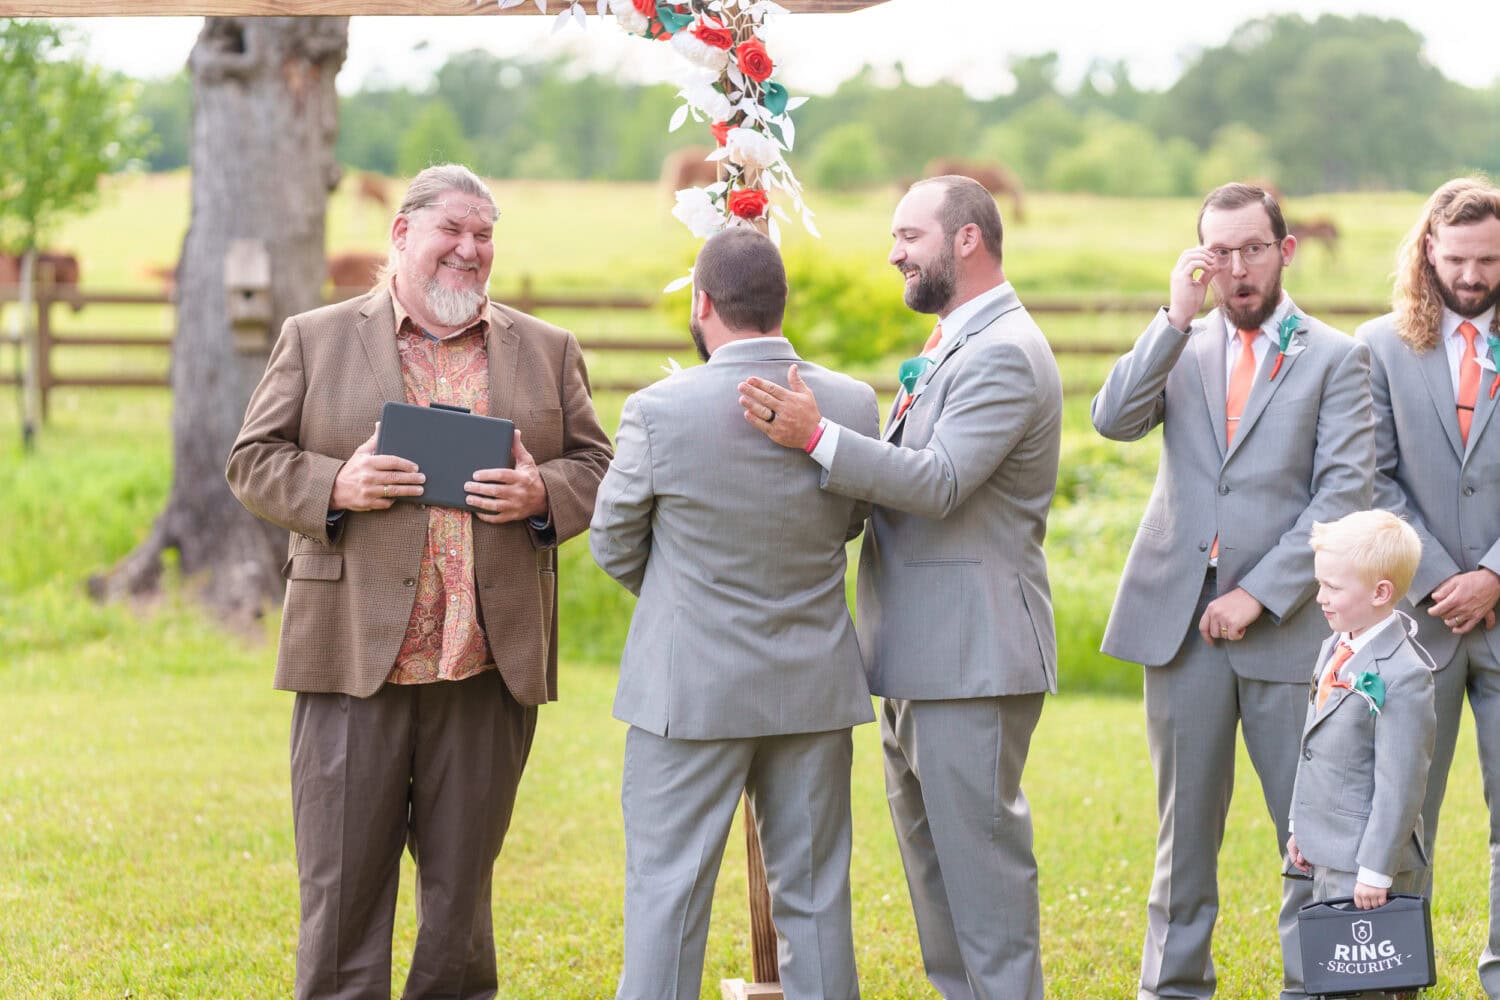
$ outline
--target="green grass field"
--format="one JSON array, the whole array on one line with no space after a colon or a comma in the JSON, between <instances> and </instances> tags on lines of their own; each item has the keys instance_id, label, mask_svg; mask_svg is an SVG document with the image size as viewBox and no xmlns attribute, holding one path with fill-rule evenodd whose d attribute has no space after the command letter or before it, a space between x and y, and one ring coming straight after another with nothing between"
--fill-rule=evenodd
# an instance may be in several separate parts
<instances>
[{"instance_id":1,"label":"green grass field","mask_svg":"<svg viewBox=\"0 0 1500 1000\"><path fill-rule=\"evenodd\" d=\"M258 637L224 632L191 601L192 583L171 578L165 596L145 606L95 605L85 595L86 576L109 567L146 534L170 484L169 395L159 390L59 390L37 453L20 453L15 408L0 389L0 690L0 997L264 998L289 995L296 933L296 893L286 761L290 696L271 691L274 615ZM1064 694L1050 701L1033 745L1027 788L1036 822L1048 994L1065 999L1132 996L1153 852L1154 797L1143 732L1139 671L1096 654L1105 611L1155 469L1156 440L1122 446L1096 437L1081 397L1067 404L1063 470L1048 534ZM623 851L617 791L624 727L609 718L614 662L631 606L626 594L594 568L580 539L563 549L563 701L545 709L508 845L497 869L496 925L507 998L609 997L619 965ZM649 186L505 184L495 291L523 272L544 288L650 293L685 269L695 244L665 213L666 196ZM1009 272L1023 295L1163 294L1167 269L1192 232L1193 203L1036 197L1028 223L1008 231ZM865 997L927 997L904 881L885 808L875 727L856 732L854 908ZM1249 762L1241 759L1229 833L1221 855L1223 907L1216 941L1221 996L1271 997L1279 967L1273 928L1279 881L1273 836ZM1443 999L1478 996L1472 965L1482 943L1486 898L1486 824L1470 728L1462 735L1444 819L1434 919ZM181 175L124 180L56 242L81 253L86 288L142 287L144 267L173 261L186 221L186 183ZM1313 248L1286 279L1300 297L1380 299L1395 241L1421 201L1414 194L1308 200L1306 214L1333 213L1348 235L1336 261ZM882 275L892 192L814 199L826 240L814 251L789 230L793 250L869 260ZM718 979L748 973L742 839L733 836L719 887L703 996L716 997ZM381 245L385 222L338 197L330 214L330 251ZM64 330L170 329L170 316L99 307L57 317ZM61 359L75 372L165 364L150 352L121 349ZM398 987L415 930L407 869L395 947ZM1147 317L1114 317L1107 329L1047 325L1049 335L1130 337ZM680 329L670 313L600 319L624 333ZM611 392L596 399L606 428L616 426L622 396ZM1089 361L1064 377L1099 377L1107 362ZM595 374L626 361L590 358Z\"/></svg>"}]
</instances>

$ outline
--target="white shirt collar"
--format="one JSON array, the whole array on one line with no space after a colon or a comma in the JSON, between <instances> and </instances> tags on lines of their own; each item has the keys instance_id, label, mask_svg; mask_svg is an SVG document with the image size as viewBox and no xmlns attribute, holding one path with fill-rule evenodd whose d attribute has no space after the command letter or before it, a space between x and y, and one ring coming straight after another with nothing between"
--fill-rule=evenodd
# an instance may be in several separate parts
<instances>
[{"instance_id":1,"label":"white shirt collar","mask_svg":"<svg viewBox=\"0 0 1500 1000\"><path fill-rule=\"evenodd\" d=\"M1007 281L977 295L954 309L946 316L941 318L943 334L940 346L945 345L962 331L964 325L980 311L987 304L998 299L1011 290L1011 283Z\"/></svg>"},{"instance_id":2,"label":"white shirt collar","mask_svg":"<svg viewBox=\"0 0 1500 1000\"><path fill-rule=\"evenodd\" d=\"M1352 637L1347 633L1341 633L1341 639L1351 647L1356 654L1384 630L1391 627L1392 623L1398 623L1402 621L1401 616L1393 611L1382 621L1368 628L1357 637Z\"/></svg>"},{"instance_id":3,"label":"white shirt collar","mask_svg":"<svg viewBox=\"0 0 1500 1000\"><path fill-rule=\"evenodd\" d=\"M1280 324L1292 310L1291 300L1283 291L1279 302L1275 310L1258 328L1263 337L1272 342L1276 342L1276 332ZM1227 316L1221 312L1226 330L1226 345L1232 351L1238 350L1238 329L1231 324ZM1261 338L1256 338L1255 345L1259 346Z\"/></svg>"},{"instance_id":4,"label":"white shirt collar","mask_svg":"<svg viewBox=\"0 0 1500 1000\"><path fill-rule=\"evenodd\" d=\"M1472 322L1479 332L1480 337L1475 349L1483 354L1483 344L1491 329L1496 307L1492 305L1488 310L1473 318L1462 317L1445 306L1442 313L1442 331L1445 341L1455 341L1461 347L1465 343L1464 339L1458 332L1458 327L1465 321Z\"/></svg>"}]
</instances>

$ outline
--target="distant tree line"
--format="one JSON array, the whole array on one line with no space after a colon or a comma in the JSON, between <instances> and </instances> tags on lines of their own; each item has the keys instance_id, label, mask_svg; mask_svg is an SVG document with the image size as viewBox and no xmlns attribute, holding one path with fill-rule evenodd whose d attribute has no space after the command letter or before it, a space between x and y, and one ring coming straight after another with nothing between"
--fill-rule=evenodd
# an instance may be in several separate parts
<instances>
[{"instance_id":1,"label":"distant tree line","mask_svg":"<svg viewBox=\"0 0 1500 1000\"><path fill-rule=\"evenodd\" d=\"M1057 54L1020 57L1009 63L1015 87L993 100L972 100L954 83L917 87L901 75L867 69L799 110L794 165L805 182L823 188L850 188L915 178L934 156L963 156L1005 164L1028 189L1159 196L1194 194L1231 176L1270 180L1289 193L1366 189L1424 189L1457 172L1481 169L1500 176L1500 76L1485 90L1450 81L1424 57L1422 36L1400 20L1362 17L1277 15L1244 23L1222 45L1199 52L1172 86L1158 92L1136 88L1124 63L1096 63L1073 89L1060 86ZM504 59L476 50L452 55L427 89L368 88L342 98L337 157L348 167L408 177L435 160L464 160L487 176L638 181L655 179L672 149L709 139L702 125L666 132L677 99L673 85L640 86L579 72L564 61ZM172 169L186 164L191 95L185 75L146 84L139 103L158 133L151 169Z\"/></svg>"}]
</instances>

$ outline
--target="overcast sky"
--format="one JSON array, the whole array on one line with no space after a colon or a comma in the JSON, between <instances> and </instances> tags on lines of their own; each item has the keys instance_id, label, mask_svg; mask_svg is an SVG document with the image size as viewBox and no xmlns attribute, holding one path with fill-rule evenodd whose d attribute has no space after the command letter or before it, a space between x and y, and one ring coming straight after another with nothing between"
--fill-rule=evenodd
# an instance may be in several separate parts
<instances>
[{"instance_id":1,"label":"overcast sky","mask_svg":"<svg viewBox=\"0 0 1500 1000\"><path fill-rule=\"evenodd\" d=\"M960 80L975 96L988 96L1008 88L1006 65L1010 57L1056 51L1061 56L1063 80L1071 88L1093 59L1125 60L1138 87L1159 88L1170 84L1195 50L1224 43L1237 24L1266 14L1296 11L1310 18L1325 12L1401 18L1426 37L1428 57L1449 77L1472 86L1488 86L1500 78L1495 41L1500 38L1500 3L1488 0L1305 0L1296 4L1271 0L1220 0L1208 3L1173 0L1078 0L1072 3L1014 3L1003 0L889 0L872 9L845 15L789 15L773 26L768 48L783 70L777 75L795 92L826 93L865 63L888 67L901 60L910 78L922 84L941 78ZM594 67L638 79L668 79L681 62L667 47L631 37L592 16L587 30L572 26L553 32L553 17L353 17L348 57L339 76L340 91L349 92L374 82L424 84L451 52L477 47L501 54L571 52ZM100 62L140 78L169 75L184 65L202 20L198 18L92 18L75 21L89 35L89 53ZM560 11L565 4L549 0L548 11Z\"/></svg>"}]
</instances>

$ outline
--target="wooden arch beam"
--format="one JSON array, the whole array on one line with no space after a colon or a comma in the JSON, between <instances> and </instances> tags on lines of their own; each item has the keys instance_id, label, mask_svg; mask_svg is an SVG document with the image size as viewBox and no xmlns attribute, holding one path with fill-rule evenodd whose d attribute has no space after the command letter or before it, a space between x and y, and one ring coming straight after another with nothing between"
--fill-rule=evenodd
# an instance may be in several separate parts
<instances>
[{"instance_id":1,"label":"wooden arch beam","mask_svg":"<svg viewBox=\"0 0 1500 1000\"><path fill-rule=\"evenodd\" d=\"M5 4L7 16L27 16L77 18L97 16L184 16L411 15L440 16L455 15L516 16L541 14L534 3L529 2L498 12L494 2L478 3L473 0L15 0ZM875 6L883 0L777 0L788 11L811 13L841 13ZM553 15L564 9L566 0L549 0L548 7ZM591 0L584 0L584 8L592 12L596 6Z\"/></svg>"}]
</instances>

